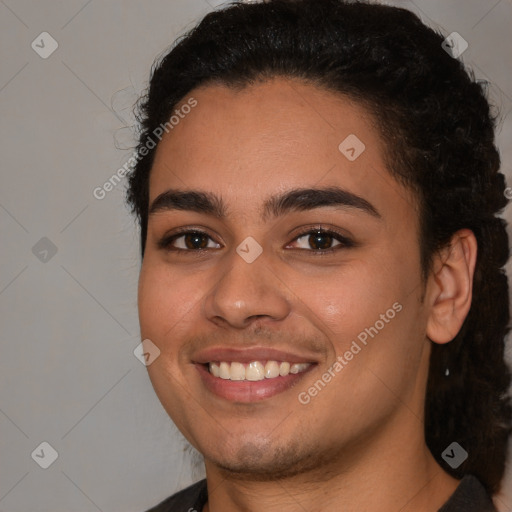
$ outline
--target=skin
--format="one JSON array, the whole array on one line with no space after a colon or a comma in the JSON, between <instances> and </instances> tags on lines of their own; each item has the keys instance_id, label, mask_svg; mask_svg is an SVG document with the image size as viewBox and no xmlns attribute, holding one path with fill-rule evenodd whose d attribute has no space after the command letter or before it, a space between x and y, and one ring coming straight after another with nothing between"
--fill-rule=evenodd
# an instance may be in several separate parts
<instances>
[{"instance_id":1,"label":"skin","mask_svg":"<svg viewBox=\"0 0 512 512\"><path fill-rule=\"evenodd\" d=\"M148 368L153 386L163 406L186 438L204 455L209 492L208 511L215 512L236 510L255 511L323 510L436 511L454 491L458 482L440 468L426 447L423 430L423 409L431 343L448 343L459 330L469 310L477 242L469 229L455 233L451 245L438 254L426 283L421 278L417 206L414 196L391 176L384 162L385 144L366 110L344 97L292 79L277 78L236 91L220 85L205 85L190 93L199 104L159 143L150 177L150 204L167 189L208 191L222 197L228 212L224 219L185 210L160 211L149 216L146 249L140 275L138 300L142 339L150 339L162 353ZM264 400L244 404L218 397L205 388L191 359L200 347L221 346L237 347L270 346L307 356L317 363L294 387ZM338 186L367 200L379 212L380 218L356 208L328 206L262 219L261 208L268 196L295 188ZM350 348L352 341L397 302L403 307L306 406L298 401L298 394L309 389ZM208 249L198 256L196 248L180 252L158 247L158 241L181 226L205 230ZM314 253L314 239L301 233L318 226L338 230L357 244L352 247L322 242L339 250L323 256ZM339 143L353 133L365 144L365 150L352 162L338 150ZM250 265L235 250L250 235L259 243L264 252ZM183 237L173 242L175 248L185 248Z\"/></svg>"}]
</instances>

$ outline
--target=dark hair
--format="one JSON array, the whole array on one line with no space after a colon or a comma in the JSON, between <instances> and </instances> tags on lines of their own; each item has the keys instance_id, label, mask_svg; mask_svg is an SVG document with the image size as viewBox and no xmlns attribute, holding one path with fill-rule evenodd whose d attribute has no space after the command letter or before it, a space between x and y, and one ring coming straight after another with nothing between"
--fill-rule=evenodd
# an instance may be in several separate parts
<instances>
[{"instance_id":1,"label":"dark hair","mask_svg":"<svg viewBox=\"0 0 512 512\"><path fill-rule=\"evenodd\" d=\"M506 205L504 176L499 172L500 158L494 143L495 118L491 113L484 86L441 46L444 36L425 26L416 15L405 9L356 1L328 0L274 0L264 3L236 3L206 15L199 25L176 41L171 50L154 66L148 92L140 101L139 159L129 178L127 201L140 222L142 258L146 242L150 172L155 150L140 152L157 127L167 122L177 104L199 85L217 83L239 88L277 76L291 77L352 98L372 112L387 148L386 163L391 174L416 193L421 229L422 269L425 277L430 270L433 255L461 228L470 228L479 241L471 309L459 333L452 342L442 345L433 342L425 406L425 440L434 457L451 474L459 479L465 474L475 474L490 492L497 492L505 467L507 443L511 428L512 412L508 391L510 372L504 360L504 340L508 330L509 312L508 283L503 268L509 256L508 239L504 221L496 216ZM440 455L455 440L469 453L468 459L456 469L449 467Z\"/></svg>"}]
</instances>

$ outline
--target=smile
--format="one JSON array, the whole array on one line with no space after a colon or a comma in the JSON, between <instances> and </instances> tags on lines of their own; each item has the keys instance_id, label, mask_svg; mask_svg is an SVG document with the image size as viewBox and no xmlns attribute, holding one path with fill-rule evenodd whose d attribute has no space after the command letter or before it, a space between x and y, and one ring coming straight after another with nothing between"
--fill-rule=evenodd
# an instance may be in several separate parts
<instances>
[{"instance_id":1,"label":"smile","mask_svg":"<svg viewBox=\"0 0 512 512\"><path fill-rule=\"evenodd\" d=\"M209 363L195 364L203 384L208 391L219 398L237 403L247 403L256 402L276 396L295 386L311 370L316 367L317 363L291 363L286 361L268 360L257 360L247 363L232 361L213 361Z\"/></svg>"},{"instance_id":2,"label":"smile","mask_svg":"<svg viewBox=\"0 0 512 512\"><path fill-rule=\"evenodd\" d=\"M253 361L249 363L243 363L234 361L230 362L223 361L219 362L209 362L208 367L210 374L217 378L234 381L260 381L266 379L274 379L278 377L284 377L290 374L297 374L303 372L312 365L309 363L292 363L284 361L280 362L272 360L266 361Z\"/></svg>"}]
</instances>

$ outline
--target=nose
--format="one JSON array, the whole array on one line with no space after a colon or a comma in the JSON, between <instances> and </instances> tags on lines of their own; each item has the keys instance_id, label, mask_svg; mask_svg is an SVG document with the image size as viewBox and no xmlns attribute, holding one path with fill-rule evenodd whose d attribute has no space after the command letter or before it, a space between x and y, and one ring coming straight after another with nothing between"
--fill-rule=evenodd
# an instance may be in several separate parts
<instances>
[{"instance_id":1,"label":"nose","mask_svg":"<svg viewBox=\"0 0 512 512\"><path fill-rule=\"evenodd\" d=\"M276 270L270 267L264 253L251 263L244 260L235 250L232 255L223 262L225 266L221 269L221 274L216 283L205 298L204 311L207 318L218 325L242 329L249 327L254 322L263 320L264 318L276 321L282 320L290 314L290 302L286 296L287 288L277 274Z\"/></svg>"}]
</instances>

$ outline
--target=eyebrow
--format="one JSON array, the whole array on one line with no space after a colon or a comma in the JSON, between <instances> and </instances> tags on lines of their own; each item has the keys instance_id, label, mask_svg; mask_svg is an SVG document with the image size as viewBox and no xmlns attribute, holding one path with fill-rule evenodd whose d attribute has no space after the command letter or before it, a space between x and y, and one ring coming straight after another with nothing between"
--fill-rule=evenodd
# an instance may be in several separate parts
<instances>
[{"instance_id":1,"label":"eyebrow","mask_svg":"<svg viewBox=\"0 0 512 512\"><path fill-rule=\"evenodd\" d=\"M331 186L324 188L301 188L289 190L272 196L264 202L261 218L265 221L295 211L304 211L324 207L339 207L345 209L357 209L378 219L382 218L377 209L365 199L353 193L338 187ZM227 218L227 208L222 198L210 192L191 190L184 190L170 189L157 196L150 206L149 211L149 216L159 212L178 210L190 211L213 216L219 219Z\"/></svg>"}]
</instances>

